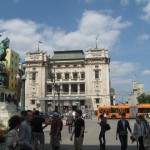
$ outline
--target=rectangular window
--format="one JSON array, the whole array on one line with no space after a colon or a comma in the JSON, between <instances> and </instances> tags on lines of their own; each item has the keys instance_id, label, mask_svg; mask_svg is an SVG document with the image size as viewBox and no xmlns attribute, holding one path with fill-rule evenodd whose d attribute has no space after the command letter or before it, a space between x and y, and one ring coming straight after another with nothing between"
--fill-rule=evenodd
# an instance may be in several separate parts
<instances>
[{"instance_id":1,"label":"rectangular window","mask_svg":"<svg viewBox=\"0 0 150 150\"><path fill-rule=\"evenodd\" d=\"M57 79L61 79L61 73L57 73Z\"/></svg>"},{"instance_id":2,"label":"rectangular window","mask_svg":"<svg viewBox=\"0 0 150 150\"><path fill-rule=\"evenodd\" d=\"M99 70L95 70L95 79L99 79Z\"/></svg>"},{"instance_id":3,"label":"rectangular window","mask_svg":"<svg viewBox=\"0 0 150 150\"><path fill-rule=\"evenodd\" d=\"M80 92L85 92L85 84L80 84Z\"/></svg>"},{"instance_id":4,"label":"rectangular window","mask_svg":"<svg viewBox=\"0 0 150 150\"><path fill-rule=\"evenodd\" d=\"M81 79L85 79L85 73L83 71L81 74Z\"/></svg>"},{"instance_id":5,"label":"rectangular window","mask_svg":"<svg viewBox=\"0 0 150 150\"><path fill-rule=\"evenodd\" d=\"M47 92L52 92L52 85L47 85Z\"/></svg>"},{"instance_id":6,"label":"rectangular window","mask_svg":"<svg viewBox=\"0 0 150 150\"><path fill-rule=\"evenodd\" d=\"M69 73L65 73L65 79L68 80L69 80Z\"/></svg>"},{"instance_id":7,"label":"rectangular window","mask_svg":"<svg viewBox=\"0 0 150 150\"><path fill-rule=\"evenodd\" d=\"M32 73L32 80L36 80L36 73L34 73L36 72Z\"/></svg>"},{"instance_id":8,"label":"rectangular window","mask_svg":"<svg viewBox=\"0 0 150 150\"><path fill-rule=\"evenodd\" d=\"M77 73L73 73L73 79L77 79L78 75Z\"/></svg>"},{"instance_id":9,"label":"rectangular window","mask_svg":"<svg viewBox=\"0 0 150 150\"><path fill-rule=\"evenodd\" d=\"M100 100L101 99L97 98L95 99L97 104L98 104Z\"/></svg>"},{"instance_id":10,"label":"rectangular window","mask_svg":"<svg viewBox=\"0 0 150 150\"><path fill-rule=\"evenodd\" d=\"M69 92L69 84L64 84L62 85L63 89L63 92Z\"/></svg>"},{"instance_id":11,"label":"rectangular window","mask_svg":"<svg viewBox=\"0 0 150 150\"><path fill-rule=\"evenodd\" d=\"M78 91L77 86L77 84L71 84L71 92L77 92Z\"/></svg>"},{"instance_id":12,"label":"rectangular window","mask_svg":"<svg viewBox=\"0 0 150 150\"><path fill-rule=\"evenodd\" d=\"M35 100L31 100L31 104L34 105L35 105Z\"/></svg>"}]
</instances>

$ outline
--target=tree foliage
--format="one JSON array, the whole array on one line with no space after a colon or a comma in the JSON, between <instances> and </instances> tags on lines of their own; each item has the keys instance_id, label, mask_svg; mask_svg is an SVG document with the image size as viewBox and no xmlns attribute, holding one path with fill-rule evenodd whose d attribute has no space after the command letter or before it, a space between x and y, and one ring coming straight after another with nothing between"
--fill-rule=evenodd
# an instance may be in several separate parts
<instances>
[{"instance_id":1,"label":"tree foliage","mask_svg":"<svg viewBox=\"0 0 150 150\"><path fill-rule=\"evenodd\" d=\"M142 94L138 97L137 98L139 104L144 103L150 103L150 94L142 93L144 94Z\"/></svg>"}]
</instances>

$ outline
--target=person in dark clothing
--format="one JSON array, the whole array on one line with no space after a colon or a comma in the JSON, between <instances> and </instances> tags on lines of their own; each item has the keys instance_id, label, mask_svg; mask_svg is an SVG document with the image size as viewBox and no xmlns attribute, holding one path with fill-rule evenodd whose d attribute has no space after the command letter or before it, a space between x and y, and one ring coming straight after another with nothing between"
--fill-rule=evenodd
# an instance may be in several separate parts
<instances>
[{"instance_id":1,"label":"person in dark clothing","mask_svg":"<svg viewBox=\"0 0 150 150\"><path fill-rule=\"evenodd\" d=\"M50 136L51 141L50 139L50 144L52 148L52 150L60 150L60 145L61 135L62 125L62 121L59 116L57 112L55 112L54 111L53 116L51 127Z\"/></svg>"},{"instance_id":2,"label":"person in dark clothing","mask_svg":"<svg viewBox=\"0 0 150 150\"><path fill-rule=\"evenodd\" d=\"M103 115L100 115L100 119L101 119L100 123L99 123L101 127L101 130L99 135L100 147L101 150L105 150L105 142L106 144L105 135L106 129L105 129L107 122L106 117L105 119Z\"/></svg>"},{"instance_id":3,"label":"person in dark clothing","mask_svg":"<svg viewBox=\"0 0 150 150\"><path fill-rule=\"evenodd\" d=\"M33 142L34 142L35 149L42 150L44 149L44 145L45 141L43 129L47 126L47 124L44 118L43 118L39 116L39 112L37 109L34 113L35 117L34 115L33 119L31 123L32 129ZM38 141L40 141L40 147L38 147ZM45 124L45 126L42 125Z\"/></svg>"},{"instance_id":4,"label":"person in dark clothing","mask_svg":"<svg viewBox=\"0 0 150 150\"><path fill-rule=\"evenodd\" d=\"M118 121L116 133L116 140L118 140L118 135L120 140L121 146L121 150L126 150L127 149L128 133L127 128L132 135L132 129L131 131L130 125L128 121L128 120L125 119L126 114L123 112L121 115L121 120Z\"/></svg>"},{"instance_id":5,"label":"person in dark clothing","mask_svg":"<svg viewBox=\"0 0 150 150\"><path fill-rule=\"evenodd\" d=\"M71 136L70 139L72 142L73 136L75 133L74 140L74 144L75 150L82 150L83 141L84 137L85 123L83 119L81 118L82 114L82 111L81 110L77 110L75 116L76 117L75 126Z\"/></svg>"}]
</instances>

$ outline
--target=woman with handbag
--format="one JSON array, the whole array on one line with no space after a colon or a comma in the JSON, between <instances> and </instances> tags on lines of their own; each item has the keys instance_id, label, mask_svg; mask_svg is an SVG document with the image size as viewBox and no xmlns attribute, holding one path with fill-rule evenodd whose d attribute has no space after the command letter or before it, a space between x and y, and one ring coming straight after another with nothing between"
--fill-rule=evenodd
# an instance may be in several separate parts
<instances>
[{"instance_id":1,"label":"woman with handbag","mask_svg":"<svg viewBox=\"0 0 150 150\"><path fill-rule=\"evenodd\" d=\"M16 116L12 116L9 120L8 122L9 128L9 130L6 137L6 143L5 150L17 150L21 149L19 147L20 144L23 144L23 142L19 141L18 134L18 130L21 123L21 118L19 116L15 115Z\"/></svg>"},{"instance_id":2,"label":"woman with handbag","mask_svg":"<svg viewBox=\"0 0 150 150\"><path fill-rule=\"evenodd\" d=\"M136 141L138 142L139 146L139 150L145 150L143 138L145 134L144 126L143 125L142 121L142 117L140 114L138 117L137 115L136 121L134 125L134 129L133 136L134 136Z\"/></svg>"},{"instance_id":3,"label":"woman with handbag","mask_svg":"<svg viewBox=\"0 0 150 150\"><path fill-rule=\"evenodd\" d=\"M106 117L105 119L103 115L100 115L100 119L101 119L100 123L99 123L101 127L101 130L99 136L100 146L100 150L105 150L105 145L106 141L105 138L106 126L107 122Z\"/></svg>"}]
</instances>

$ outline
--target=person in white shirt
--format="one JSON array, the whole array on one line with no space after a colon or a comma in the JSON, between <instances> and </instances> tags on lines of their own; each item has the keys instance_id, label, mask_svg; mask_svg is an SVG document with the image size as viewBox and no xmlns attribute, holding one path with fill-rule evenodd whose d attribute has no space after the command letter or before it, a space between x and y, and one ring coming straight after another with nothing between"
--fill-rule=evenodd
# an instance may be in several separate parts
<instances>
[{"instance_id":1,"label":"person in white shirt","mask_svg":"<svg viewBox=\"0 0 150 150\"><path fill-rule=\"evenodd\" d=\"M139 144L139 150L145 150L143 139L145 133L144 132L144 127L142 121L142 117L140 114L139 116L137 116L135 124L134 122L134 127L133 134L136 140Z\"/></svg>"}]
</instances>

